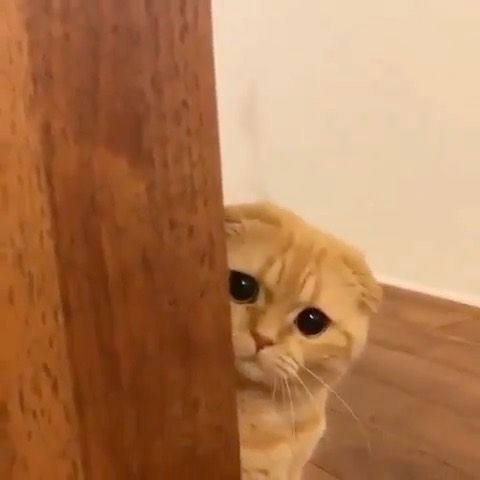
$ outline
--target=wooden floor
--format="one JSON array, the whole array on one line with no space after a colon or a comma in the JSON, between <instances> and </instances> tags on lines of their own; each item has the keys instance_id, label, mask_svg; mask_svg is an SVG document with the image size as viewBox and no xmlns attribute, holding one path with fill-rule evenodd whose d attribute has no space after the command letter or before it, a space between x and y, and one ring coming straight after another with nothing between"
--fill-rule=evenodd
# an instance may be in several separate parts
<instances>
[{"instance_id":1,"label":"wooden floor","mask_svg":"<svg viewBox=\"0 0 480 480\"><path fill-rule=\"evenodd\" d=\"M306 472L306 480L480 480L480 310L396 289L387 289L383 310L372 326L370 344L363 359L338 390L358 417L358 423L337 400L331 401L328 433L320 446ZM0 424L0 479L8 480L9 448ZM0 422L5 419L5 411L0 407Z\"/></svg>"},{"instance_id":2,"label":"wooden floor","mask_svg":"<svg viewBox=\"0 0 480 480\"><path fill-rule=\"evenodd\" d=\"M370 344L363 359L338 390L359 418L358 424L338 401L331 403L328 433L308 467L306 480L480 480L480 310L396 289L387 289L383 310L372 326Z\"/></svg>"}]
</instances>

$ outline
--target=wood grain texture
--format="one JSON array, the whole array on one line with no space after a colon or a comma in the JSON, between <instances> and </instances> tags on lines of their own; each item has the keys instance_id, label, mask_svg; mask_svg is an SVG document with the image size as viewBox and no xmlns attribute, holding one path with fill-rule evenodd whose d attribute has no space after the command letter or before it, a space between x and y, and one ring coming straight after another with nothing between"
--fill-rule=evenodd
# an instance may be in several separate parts
<instances>
[{"instance_id":1,"label":"wood grain texture","mask_svg":"<svg viewBox=\"0 0 480 480\"><path fill-rule=\"evenodd\" d=\"M226 270L214 86L209 2L163 1L66 0L41 2L2 2L2 59L6 58L1 115L1 198L7 221L6 235L1 236L2 280L6 281L0 307L6 313L3 361L3 385L9 400L9 426L15 449L13 478L49 479L217 478L237 480L239 474L228 307L226 292Z\"/></svg>"},{"instance_id":2,"label":"wood grain texture","mask_svg":"<svg viewBox=\"0 0 480 480\"><path fill-rule=\"evenodd\" d=\"M3 435L1 478L25 479L30 478L82 478L77 440L78 433L73 399L71 377L66 358L66 342L63 325L64 319L57 279L49 201L42 161L38 147L38 135L29 112L29 100L32 90L29 74L28 41L21 14L14 2L2 2L0 13L0 27L1 31L0 54L1 73L0 78L0 203L1 207L0 250L0 320L1 324L0 345L0 387L2 399L8 399L8 410L4 404L2 418L11 425L9 443Z\"/></svg>"}]
</instances>

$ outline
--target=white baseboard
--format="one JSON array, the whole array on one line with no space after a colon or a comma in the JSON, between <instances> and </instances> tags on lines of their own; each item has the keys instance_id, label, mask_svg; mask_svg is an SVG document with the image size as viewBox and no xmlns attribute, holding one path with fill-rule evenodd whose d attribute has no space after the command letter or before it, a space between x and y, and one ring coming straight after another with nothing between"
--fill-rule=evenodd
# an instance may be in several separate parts
<instances>
[{"instance_id":1,"label":"white baseboard","mask_svg":"<svg viewBox=\"0 0 480 480\"><path fill-rule=\"evenodd\" d=\"M441 298L468 305L480 308L480 296L455 292L429 287L411 282L396 279L379 274L375 276L381 283L404 289L414 291L428 295Z\"/></svg>"}]
</instances>

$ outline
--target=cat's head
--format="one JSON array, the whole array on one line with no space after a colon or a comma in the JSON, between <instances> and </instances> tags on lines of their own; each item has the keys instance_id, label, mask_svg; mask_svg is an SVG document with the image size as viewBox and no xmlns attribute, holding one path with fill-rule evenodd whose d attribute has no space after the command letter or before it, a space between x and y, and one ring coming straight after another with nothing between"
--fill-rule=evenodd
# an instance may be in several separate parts
<instances>
[{"instance_id":1,"label":"cat's head","mask_svg":"<svg viewBox=\"0 0 480 480\"><path fill-rule=\"evenodd\" d=\"M232 331L237 370L245 377L260 384L273 385L277 378L294 379L297 375L303 377L308 370L321 377L338 378L361 352L366 342L369 317L377 308L381 295L381 290L361 255L354 249L333 237L314 228L292 213L268 203L264 202L226 207L225 213L230 281Z\"/></svg>"}]
</instances>

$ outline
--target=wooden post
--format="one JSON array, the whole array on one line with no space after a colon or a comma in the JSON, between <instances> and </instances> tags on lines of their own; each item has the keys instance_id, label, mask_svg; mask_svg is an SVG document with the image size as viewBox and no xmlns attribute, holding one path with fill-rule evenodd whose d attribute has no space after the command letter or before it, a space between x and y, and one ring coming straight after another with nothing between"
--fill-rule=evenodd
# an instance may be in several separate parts
<instances>
[{"instance_id":1,"label":"wooden post","mask_svg":"<svg viewBox=\"0 0 480 480\"><path fill-rule=\"evenodd\" d=\"M226 274L209 0L0 0L0 196L1 218L0 255L0 385L9 401L9 429L15 450L12 478L30 480L239 479L239 469Z\"/></svg>"}]
</instances>

